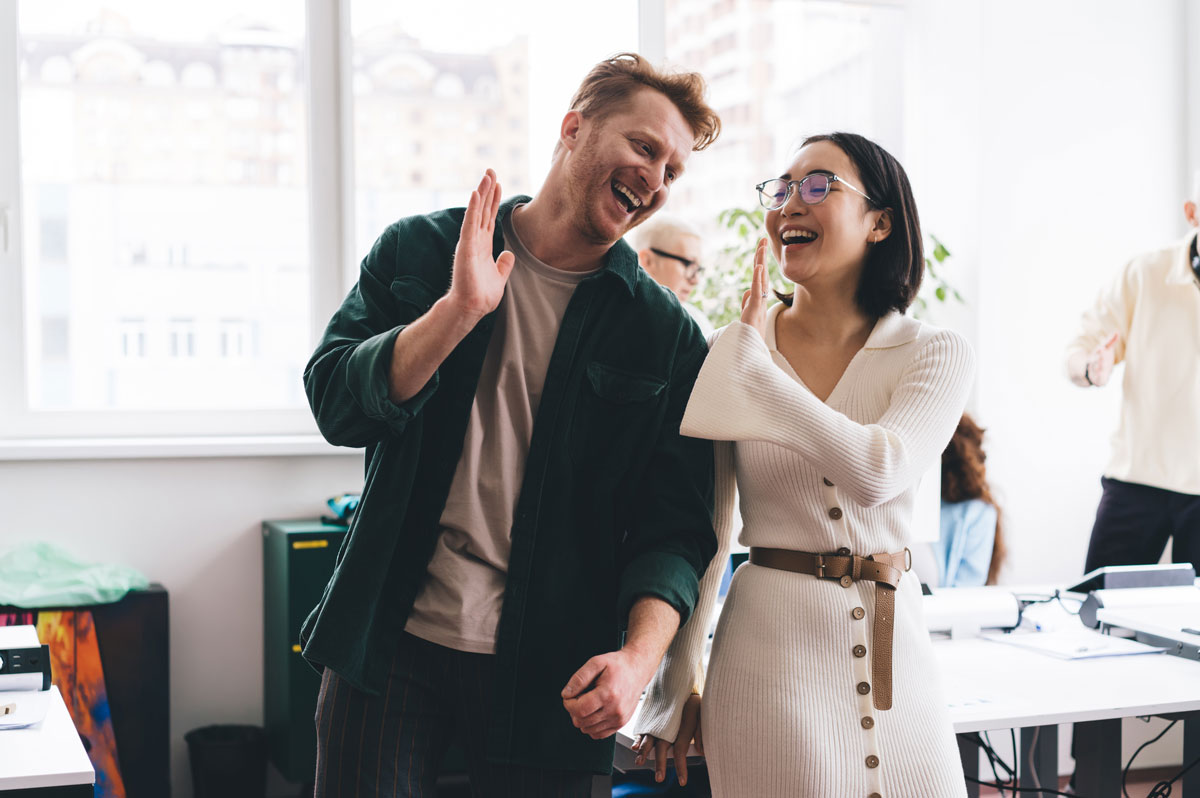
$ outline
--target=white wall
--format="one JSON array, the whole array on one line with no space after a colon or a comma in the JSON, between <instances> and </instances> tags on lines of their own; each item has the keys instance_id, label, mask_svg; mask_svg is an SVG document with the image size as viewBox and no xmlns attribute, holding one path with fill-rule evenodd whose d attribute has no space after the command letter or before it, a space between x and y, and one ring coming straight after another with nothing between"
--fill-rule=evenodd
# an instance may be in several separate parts
<instances>
[{"instance_id":1,"label":"white wall","mask_svg":"<svg viewBox=\"0 0 1200 798\"><path fill-rule=\"evenodd\" d=\"M362 488L361 456L328 456L149 460L115 460L0 463L0 505L4 510L0 550L17 541L36 539L61 545L84 559L132 565L169 590L171 733L173 796L184 798L192 795L184 732L211 723L263 723L262 550L260 523L265 518L312 518L322 513L324 498Z\"/></svg>"},{"instance_id":2,"label":"white wall","mask_svg":"<svg viewBox=\"0 0 1200 798\"><path fill-rule=\"evenodd\" d=\"M1186 107L1185 2L1170 0L1133 4L1116 0L1004 0L917 0L910 8L909 111L906 152L925 226L944 239L956 256L948 275L967 294L973 313L952 315L951 323L973 339L981 367L971 408L988 431L988 473L1003 505L1010 552L1004 582L1065 584L1081 572L1120 399L1119 378L1104 391L1074 388L1062 375L1062 354L1083 309L1131 256L1175 239L1184 232L1182 210L1190 169L1185 133L1195 109ZM1179 743L1168 737L1139 756L1139 767L1179 761ZM1125 757L1134 738L1149 736L1128 724Z\"/></svg>"}]
</instances>

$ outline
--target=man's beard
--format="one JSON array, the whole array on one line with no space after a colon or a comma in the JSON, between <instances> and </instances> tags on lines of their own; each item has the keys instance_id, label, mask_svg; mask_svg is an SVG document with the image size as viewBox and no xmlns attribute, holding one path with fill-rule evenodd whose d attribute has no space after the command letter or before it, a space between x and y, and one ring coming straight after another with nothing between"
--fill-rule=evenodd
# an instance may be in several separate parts
<instances>
[{"instance_id":1,"label":"man's beard","mask_svg":"<svg viewBox=\"0 0 1200 798\"><path fill-rule=\"evenodd\" d=\"M643 217L634 216L632 223L614 238L604 232L604 225L596 218L599 210L596 206L594 192L612 193L611 178L605 178L605 168L594 154L593 140L599 134L599 128L594 128L580 148L568 184L568 202L576 202L573 214L575 224L580 235L588 243L600 246L610 246L643 221Z\"/></svg>"}]
</instances>

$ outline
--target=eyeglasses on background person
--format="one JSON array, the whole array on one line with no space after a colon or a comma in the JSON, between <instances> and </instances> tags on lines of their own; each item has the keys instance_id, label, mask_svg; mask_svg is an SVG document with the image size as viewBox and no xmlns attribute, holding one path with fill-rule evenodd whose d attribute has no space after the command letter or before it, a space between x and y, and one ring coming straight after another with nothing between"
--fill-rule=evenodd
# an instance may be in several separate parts
<instances>
[{"instance_id":1,"label":"eyeglasses on background person","mask_svg":"<svg viewBox=\"0 0 1200 798\"><path fill-rule=\"evenodd\" d=\"M684 267L686 279L691 280L699 276L703 271L704 267L695 259L691 259L650 246L650 251L656 255L662 257L675 260L681 263Z\"/></svg>"},{"instance_id":2,"label":"eyeglasses on background person","mask_svg":"<svg viewBox=\"0 0 1200 798\"><path fill-rule=\"evenodd\" d=\"M761 205L768 210L775 210L785 205L794 191L798 190L800 198L806 205L817 205L824 201L828 195L834 182L839 182L874 204L873 200L862 191L835 174L818 172L809 175L800 180L787 180L780 178L770 179L759 184L755 187L758 192Z\"/></svg>"}]
</instances>

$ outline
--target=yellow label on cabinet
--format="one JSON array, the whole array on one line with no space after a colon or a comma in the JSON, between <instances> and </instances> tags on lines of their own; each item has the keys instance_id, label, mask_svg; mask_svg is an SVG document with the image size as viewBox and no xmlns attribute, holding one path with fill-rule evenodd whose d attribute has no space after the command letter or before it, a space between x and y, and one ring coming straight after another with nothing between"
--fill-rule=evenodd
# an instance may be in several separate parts
<instances>
[{"instance_id":1,"label":"yellow label on cabinet","mask_svg":"<svg viewBox=\"0 0 1200 798\"><path fill-rule=\"evenodd\" d=\"M292 543L292 547L295 549L307 549L324 548L328 547L329 543L328 539L316 539L318 540L297 541Z\"/></svg>"}]
</instances>

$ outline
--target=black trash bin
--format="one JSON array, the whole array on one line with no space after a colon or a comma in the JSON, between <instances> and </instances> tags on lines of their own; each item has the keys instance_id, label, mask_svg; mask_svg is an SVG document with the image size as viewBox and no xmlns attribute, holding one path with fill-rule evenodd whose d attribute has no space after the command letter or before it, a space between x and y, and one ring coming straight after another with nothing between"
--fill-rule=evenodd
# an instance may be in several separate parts
<instances>
[{"instance_id":1,"label":"black trash bin","mask_svg":"<svg viewBox=\"0 0 1200 798\"><path fill-rule=\"evenodd\" d=\"M265 798L267 753L265 734L261 727L245 725L213 725L195 729L184 735L188 746L194 792L194 798Z\"/></svg>"}]
</instances>

